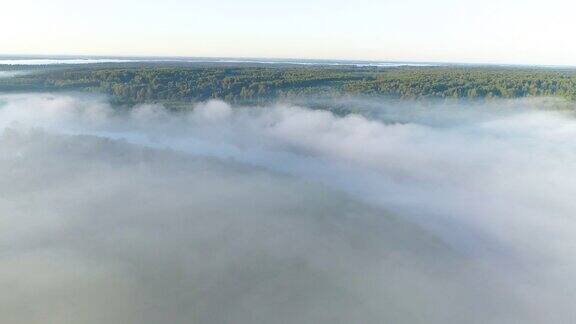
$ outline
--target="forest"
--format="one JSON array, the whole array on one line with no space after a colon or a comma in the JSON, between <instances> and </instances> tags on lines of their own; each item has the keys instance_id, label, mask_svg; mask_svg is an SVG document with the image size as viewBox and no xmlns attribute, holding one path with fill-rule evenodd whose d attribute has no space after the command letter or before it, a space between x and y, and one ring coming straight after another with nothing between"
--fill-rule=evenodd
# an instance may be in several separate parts
<instances>
[{"instance_id":1,"label":"forest","mask_svg":"<svg viewBox=\"0 0 576 324\"><path fill-rule=\"evenodd\" d=\"M467 66L404 67L386 68L342 66L297 66L283 65L273 66L230 64L106 64L102 65L55 67L37 67L27 73L10 78L0 79L0 91L79 91L111 95L113 103L125 105L154 102L170 104L204 101L211 99L220 99L234 103L261 103L285 98L300 97L335 97L347 95L364 96L382 96L390 98L459 98L478 99L553 96L576 100L576 70L526 67Z\"/></svg>"}]
</instances>

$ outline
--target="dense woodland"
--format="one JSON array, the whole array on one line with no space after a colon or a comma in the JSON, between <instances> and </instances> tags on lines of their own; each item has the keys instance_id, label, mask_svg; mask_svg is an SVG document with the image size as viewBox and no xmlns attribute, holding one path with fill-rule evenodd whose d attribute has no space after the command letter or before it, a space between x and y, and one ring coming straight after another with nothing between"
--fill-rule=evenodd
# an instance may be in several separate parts
<instances>
[{"instance_id":1,"label":"dense woodland","mask_svg":"<svg viewBox=\"0 0 576 324\"><path fill-rule=\"evenodd\" d=\"M232 102L261 102L299 96L325 96L329 97L345 95L384 96L394 98L511 98L534 96L555 96L576 99L576 70L535 68L462 66L380 68L308 66L208 65L109 64L103 65L60 67L38 67L31 73L11 78L0 79L0 91L59 90L84 91L109 94L116 103L128 105L145 102L193 102L217 98Z\"/></svg>"}]
</instances>

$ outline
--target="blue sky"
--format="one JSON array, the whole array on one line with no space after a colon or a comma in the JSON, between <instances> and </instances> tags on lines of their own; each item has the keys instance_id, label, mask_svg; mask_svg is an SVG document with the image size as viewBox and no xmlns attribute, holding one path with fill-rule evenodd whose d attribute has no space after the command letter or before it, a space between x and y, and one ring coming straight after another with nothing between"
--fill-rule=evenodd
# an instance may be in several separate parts
<instances>
[{"instance_id":1,"label":"blue sky","mask_svg":"<svg viewBox=\"0 0 576 324\"><path fill-rule=\"evenodd\" d=\"M42 1L22 0L14 1L6 0L0 5L4 16L0 20L0 34L0 54L48 54L127 55L253 57L351 59L463 62L548 64L576 64L576 44L573 40L576 23L572 16L576 9L574 2L563 0L534 1L502 0L469 1L443 0L434 1L414 0L367 0L345 1L309 0L274 1L252 0L239 1L225 0L161 0L120 0L82 1L62 0Z\"/></svg>"}]
</instances>

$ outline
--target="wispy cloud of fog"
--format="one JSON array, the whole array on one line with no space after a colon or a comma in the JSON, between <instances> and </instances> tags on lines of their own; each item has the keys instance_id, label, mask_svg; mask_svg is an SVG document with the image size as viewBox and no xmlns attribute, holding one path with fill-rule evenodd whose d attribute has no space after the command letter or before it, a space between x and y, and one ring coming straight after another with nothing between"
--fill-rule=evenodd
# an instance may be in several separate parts
<instances>
[{"instance_id":1,"label":"wispy cloud of fog","mask_svg":"<svg viewBox=\"0 0 576 324\"><path fill-rule=\"evenodd\" d=\"M576 122L568 112L543 110L559 103L540 100L497 101L480 104L361 101L349 103L360 113L343 117L294 105L240 108L216 101L197 105L193 112L173 114L156 105L143 105L125 113L112 110L103 98L71 95L24 94L0 96L0 221L2 254L0 260L0 320L4 323L193 323L459 323L567 323L576 316L572 306L576 290L575 225Z\"/></svg>"},{"instance_id":2,"label":"wispy cloud of fog","mask_svg":"<svg viewBox=\"0 0 576 324\"><path fill-rule=\"evenodd\" d=\"M22 75L26 73L26 71L0 71L0 79L5 78L10 78L15 76Z\"/></svg>"}]
</instances>

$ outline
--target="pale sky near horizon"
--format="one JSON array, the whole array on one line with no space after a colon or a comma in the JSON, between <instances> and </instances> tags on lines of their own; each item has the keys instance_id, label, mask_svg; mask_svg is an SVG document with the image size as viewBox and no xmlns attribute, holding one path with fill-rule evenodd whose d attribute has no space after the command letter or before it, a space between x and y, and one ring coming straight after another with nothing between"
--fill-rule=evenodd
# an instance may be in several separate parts
<instances>
[{"instance_id":1,"label":"pale sky near horizon","mask_svg":"<svg viewBox=\"0 0 576 324\"><path fill-rule=\"evenodd\" d=\"M254 57L418 61L576 65L576 44L573 35L576 30L576 3L568 0L487 0L483 1L453 0L354 0L293 0L287 1L239 0L106 0L94 1L50 0L1 0L0 5L3 14L0 20L0 54L32 54L105 55Z\"/></svg>"}]
</instances>

